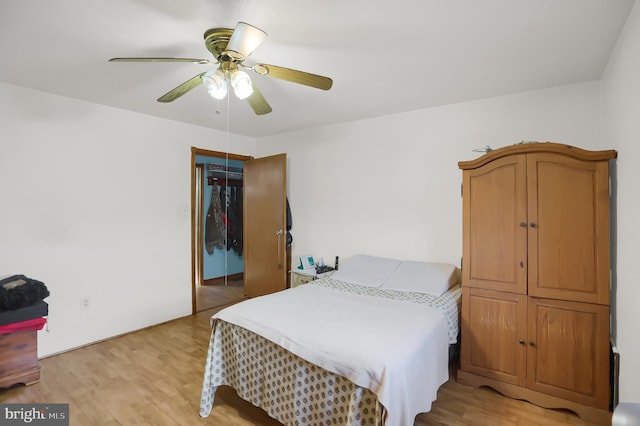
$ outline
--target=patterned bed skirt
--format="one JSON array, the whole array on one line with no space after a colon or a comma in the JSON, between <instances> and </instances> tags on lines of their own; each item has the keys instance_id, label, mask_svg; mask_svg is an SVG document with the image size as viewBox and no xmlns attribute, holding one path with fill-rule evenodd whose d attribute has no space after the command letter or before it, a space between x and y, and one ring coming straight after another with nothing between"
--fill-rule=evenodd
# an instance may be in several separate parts
<instances>
[{"instance_id":1,"label":"patterned bed skirt","mask_svg":"<svg viewBox=\"0 0 640 426\"><path fill-rule=\"evenodd\" d=\"M383 425L386 417L386 411L372 391L358 386L346 379L304 360L272 342L241 327L216 319L213 325L205 369L200 410L200 416L207 417L211 412L217 386L227 385L235 389L239 397L265 410L270 416L286 425L318 426L323 425Z\"/></svg>"}]
</instances>

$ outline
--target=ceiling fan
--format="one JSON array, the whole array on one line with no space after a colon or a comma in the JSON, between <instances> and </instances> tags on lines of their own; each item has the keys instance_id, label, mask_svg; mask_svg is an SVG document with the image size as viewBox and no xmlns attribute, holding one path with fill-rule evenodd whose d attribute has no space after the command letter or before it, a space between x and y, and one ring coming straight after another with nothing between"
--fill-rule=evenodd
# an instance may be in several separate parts
<instances>
[{"instance_id":1,"label":"ceiling fan","mask_svg":"<svg viewBox=\"0 0 640 426\"><path fill-rule=\"evenodd\" d=\"M252 71L260 75L296 83L324 90L330 90L333 82L331 78L283 67L261 63L253 65L248 65L243 62L266 38L267 34L258 28L244 22L238 22L235 29L221 28L214 28L207 30L204 34L205 45L215 59L214 61L206 59L162 57L132 57L110 58L109 62L186 62L202 64L218 64L216 69L203 72L186 81L158 98L158 102L171 102L185 94L200 84L204 84L211 96L218 99L223 99L227 94L229 84L240 99L246 99L256 114L261 115L271 112L272 108L260 92L255 84L244 70Z\"/></svg>"}]
</instances>

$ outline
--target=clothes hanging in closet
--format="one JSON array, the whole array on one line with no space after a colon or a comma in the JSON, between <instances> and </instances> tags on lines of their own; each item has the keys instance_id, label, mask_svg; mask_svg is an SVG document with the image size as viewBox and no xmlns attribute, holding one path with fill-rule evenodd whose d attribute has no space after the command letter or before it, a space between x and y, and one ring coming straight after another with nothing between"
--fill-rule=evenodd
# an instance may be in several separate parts
<instances>
[{"instance_id":1,"label":"clothes hanging in closet","mask_svg":"<svg viewBox=\"0 0 640 426\"><path fill-rule=\"evenodd\" d=\"M221 213L223 228L222 234L223 244L224 248L228 248L228 243L227 245L228 237L227 235L229 226L229 220L227 216L228 211L227 190L225 185L221 185L219 189L219 193L218 194L219 200L221 207Z\"/></svg>"},{"instance_id":2,"label":"clothes hanging in closet","mask_svg":"<svg viewBox=\"0 0 640 426\"><path fill-rule=\"evenodd\" d=\"M225 245L228 250L233 250L238 256L242 256L242 228L243 224L242 219L242 187L237 185L232 185L225 190L223 187L221 190L220 199L224 201L226 207L223 213L224 222L226 226L226 236Z\"/></svg>"},{"instance_id":3,"label":"clothes hanging in closet","mask_svg":"<svg viewBox=\"0 0 640 426\"><path fill-rule=\"evenodd\" d=\"M231 189L231 196L229 200L229 218L231 221L230 234L228 239L229 243L227 250L232 249L238 256L242 256L242 186L233 186Z\"/></svg>"},{"instance_id":4,"label":"clothes hanging in closet","mask_svg":"<svg viewBox=\"0 0 640 426\"><path fill-rule=\"evenodd\" d=\"M207 213L205 227L205 247L208 254L213 254L215 248L222 249L224 245L223 239L225 235L225 232L222 215L222 208L219 196L218 187L215 183L212 187L211 199L211 203Z\"/></svg>"},{"instance_id":5,"label":"clothes hanging in closet","mask_svg":"<svg viewBox=\"0 0 640 426\"><path fill-rule=\"evenodd\" d=\"M242 188L241 184L234 183L227 186L227 184L218 185L214 182L212 186L211 204L207 214L205 229L205 244L207 253L213 254L214 248L232 250L240 257L243 253L243 206Z\"/></svg>"}]
</instances>

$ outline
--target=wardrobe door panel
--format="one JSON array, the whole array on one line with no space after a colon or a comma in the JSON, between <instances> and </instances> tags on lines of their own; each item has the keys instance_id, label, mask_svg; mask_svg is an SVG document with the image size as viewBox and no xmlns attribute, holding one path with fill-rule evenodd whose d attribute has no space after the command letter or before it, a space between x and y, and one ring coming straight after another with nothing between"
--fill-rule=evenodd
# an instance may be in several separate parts
<instances>
[{"instance_id":1,"label":"wardrobe door panel","mask_svg":"<svg viewBox=\"0 0 640 426\"><path fill-rule=\"evenodd\" d=\"M606 162L585 162L554 154L528 154L527 159L528 183L528 284L529 294L533 296L605 304L609 304L609 274L608 253L601 252L609 249L608 171Z\"/></svg>"},{"instance_id":2,"label":"wardrobe door panel","mask_svg":"<svg viewBox=\"0 0 640 426\"><path fill-rule=\"evenodd\" d=\"M525 344L526 336L527 307L526 296L512 293L492 291L463 287L461 353L461 367L465 371L504 382L524 387L525 382L526 348Z\"/></svg>"},{"instance_id":3,"label":"wardrobe door panel","mask_svg":"<svg viewBox=\"0 0 640 426\"><path fill-rule=\"evenodd\" d=\"M465 171L463 178L463 264L462 273L463 285L474 287L513 292L522 294L526 293L526 273L527 269L526 248L527 229L526 224L526 163L524 154L500 159L479 168Z\"/></svg>"},{"instance_id":4,"label":"wardrobe door panel","mask_svg":"<svg viewBox=\"0 0 640 426\"><path fill-rule=\"evenodd\" d=\"M609 307L601 305L535 298L530 297L528 311L529 320L527 364L527 388L602 409L608 409L609 397L608 389L609 383Z\"/></svg>"}]
</instances>

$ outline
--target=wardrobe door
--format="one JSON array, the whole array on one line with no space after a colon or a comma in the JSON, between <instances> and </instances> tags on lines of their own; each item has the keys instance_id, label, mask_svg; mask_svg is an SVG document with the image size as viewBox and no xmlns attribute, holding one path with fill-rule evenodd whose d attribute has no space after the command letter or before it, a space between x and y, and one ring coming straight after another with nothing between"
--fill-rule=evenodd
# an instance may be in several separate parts
<instances>
[{"instance_id":1,"label":"wardrobe door","mask_svg":"<svg viewBox=\"0 0 640 426\"><path fill-rule=\"evenodd\" d=\"M527 155L528 187L528 291L531 296L604 304L609 304L609 214L608 163L582 161L561 155L540 153Z\"/></svg>"},{"instance_id":2,"label":"wardrobe door","mask_svg":"<svg viewBox=\"0 0 640 426\"><path fill-rule=\"evenodd\" d=\"M524 386L526 370L527 296L523 295L504 292L489 291L473 288L463 287L461 345L461 366L464 371L519 386Z\"/></svg>"},{"instance_id":3,"label":"wardrobe door","mask_svg":"<svg viewBox=\"0 0 640 426\"><path fill-rule=\"evenodd\" d=\"M609 403L609 307L603 305L536 298L530 297L528 311L527 387L536 391L606 410Z\"/></svg>"},{"instance_id":4,"label":"wardrobe door","mask_svg":"<svg viewBox=\"0 0 640 426\"><path fill-rule=\"evenodd\" d=\"M468 286L526 294L527 259L526 194L526 160L524 155L515 155L496 160L476 169L465 170L463 174L463 262L462 275L463 285Z\"/></svg>"}]
</instances>

